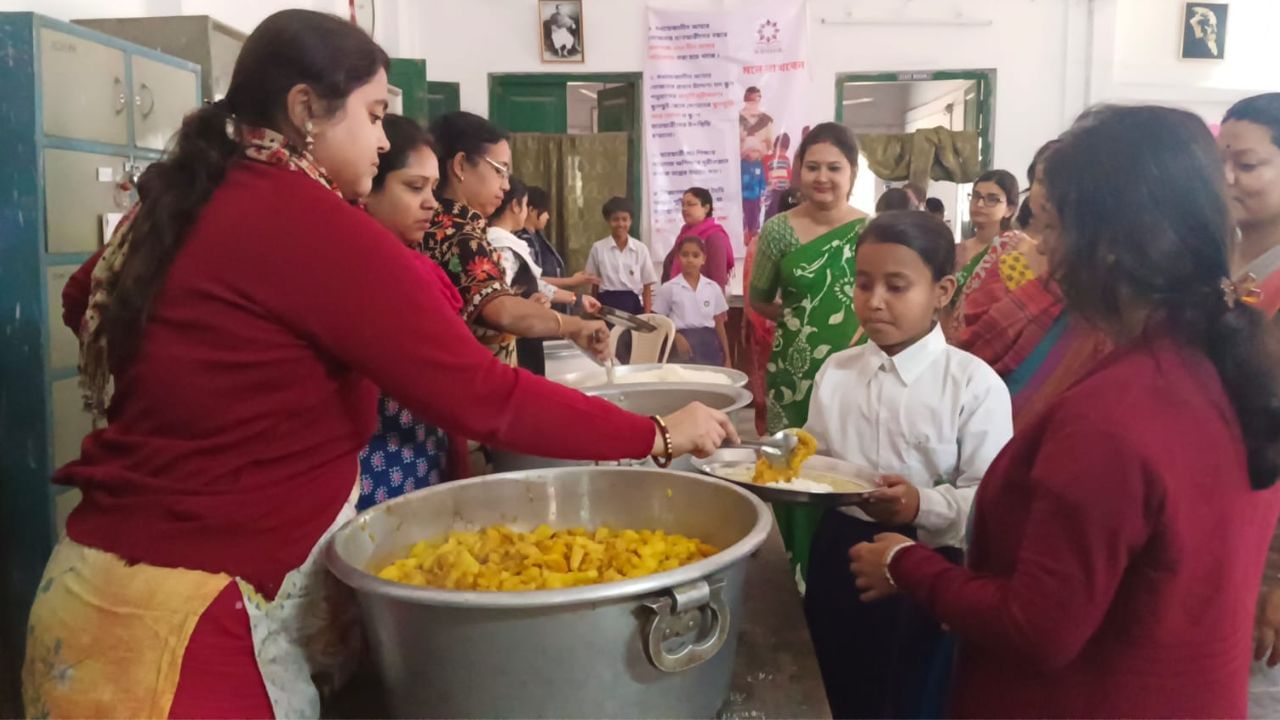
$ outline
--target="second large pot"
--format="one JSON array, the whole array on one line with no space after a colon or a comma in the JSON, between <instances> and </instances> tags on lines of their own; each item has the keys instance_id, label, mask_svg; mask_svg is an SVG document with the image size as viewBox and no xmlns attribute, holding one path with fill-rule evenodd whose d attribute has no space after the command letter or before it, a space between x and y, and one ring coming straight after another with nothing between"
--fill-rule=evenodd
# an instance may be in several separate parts
<instances>
[{"instance_id":1,"label":"second large pot","mask_svg":"<svg viewBox=\"0 0 1280 720\"><path fill-rule=\"evenodd\" d=\"M582 392L611 402L628 411L647 416L659 415L664 416L676 411L693 402L699 402L712 408L731 414L748 406L753 398L751 392L743 388L729 386L692 383L676 383L668 384L655 383L632 385L615 385L586 388ZM589 461L564 460L520 453L493 446L489 452L494 473L543 468L589 465Z\"/></svg>"}]
</instances>

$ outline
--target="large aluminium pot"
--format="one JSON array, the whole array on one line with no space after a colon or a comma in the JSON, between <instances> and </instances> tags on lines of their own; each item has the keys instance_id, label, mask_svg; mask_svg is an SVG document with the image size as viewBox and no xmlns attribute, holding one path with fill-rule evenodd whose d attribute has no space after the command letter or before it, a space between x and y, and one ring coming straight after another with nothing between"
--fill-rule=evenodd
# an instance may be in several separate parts
<instances>
[{"instance_id":1,"label":"large aluminium pot","mask_svg":"<svg viewBox=\"0 0 1280 720\"><path fill-rule=\"evenodd\" d=\"M695 383L647 383L632 385L609 385L581 389L583 393L607 400L626 410L646 416L670 414L695 401L730 414L749 405L752 399L752 393L744 388L722 385ZM576 461L545 457L515 452L498 447L491 447L490 456L493 472L506 472L544 468L589 465L589 461Z\"/></svg>"},{"instance_id":2,"label":"large aluminium pot","mask_svg":"<svg viewBox=\"0 0 1280 720\"><path fill-rule=\"evenodd\" d=\"M337 577L355 590L391 713L401 717L454 718L712 718L726 699L734 666L747 558L761 545L771 527L772 515L758 498L728 483L692 474L652 469L579 467L492 475L421 489L366 511L337 531L326 549L326 564ZM722 549L711 557L677 569L635 579L567 589L524 592L467 592L415 587L382 580L368 572L404 555L421 539L439 540L453 529L477 528L500 523L525 531L545 522L555 528L661 529L697 537Z\"/></svg>"}]
</instances>

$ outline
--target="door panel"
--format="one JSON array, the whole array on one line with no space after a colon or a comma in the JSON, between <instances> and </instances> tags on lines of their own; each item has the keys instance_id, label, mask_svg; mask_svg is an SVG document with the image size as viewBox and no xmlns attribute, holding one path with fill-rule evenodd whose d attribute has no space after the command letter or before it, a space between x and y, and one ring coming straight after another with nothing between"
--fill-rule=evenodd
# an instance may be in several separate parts
<instances>
[{"instance_id":1,"label":"door panel","mask_svg":"<svg viewBox=\"0 0 1280 720\"><path fill-rule=\"evenodd\" d=\"M78 377L71 377L53 383L51 387L53 427L53 467L56 469L79 457L83 439L93 430L92 416L85 410Z\"/></svg>"},{"instance_id":2,"label":"door panel","mask_svg":"<svg viewBox=\"0 0 1280 720\"><path fill-rule=\"evenodd\" d=\"M181 126L184 116L198 106L199 90L195 73L135 55L132 59L134 95L134 114L135 142L140 147L163 150L171 138Z\"/></svg>"},{"instance_id":3,"label":"door panel","mask_svg":"<svg viewBox=\"0 0 1280 720\"><path fill-rule=\"evenodd\" d=\"M39 32L40 39L41 85L43 104L43 128L46 135L121 145L128 145L128 105L130 100L125 83L125 57L123 52L88 40L42 27Z\"/></svg>"},{"instance_id":4,"label":"door panel","mask_svg":"<svg viewBox=\"0 0 1280 720\"><path fill-rule=\"evenodd\" d=\"M116 187L123 178L128 159L123 157L57 149L45 149L44 154L45 192L45 211L47 235L47 249L49 253L93 253L106 240L102 236L102 214L126 211L131 198Z\"/></svg>"},{"instance_id":5,"label":"door panel","mask_svg":"<svg viewBox=\"0 0 1280 720\"><path fill-rule=\"evenodd\" d=\"M637 119L636 89L634 84L626 83L599 91L597 95L597 107L598 131L603 132L628 132L628 183L627 196L639 213L641 207L642 167Z\"/></svg>"},{"instance_id":6,"label":"door panel","mask_svg":"<svg viewBox=\"0 0 1280 720\"><path fill-rule=\"evenodd\" d=\"M529 78L517 76L491 78L490 117L497 125L510 132L567 133L567 113L566 82L562 80L543 81L539 78Z\"/></svg>"},{"instance_id":7,"label":"door panel","mask_svg":"<svg viewBox=\"0 0 1280 720\"><path fill-rule=\"evenodd\" d=\"M392 58L389 75L389 83L400 88L403 94L402 98L403 110L402 114L420 124L429 123L428 111L429 103L427 84L426 64L424 60L416 59Z\"/></svg>"},{"instance_id":8,"label":"door panel","mask_svg":"<svg viewBox=\"0 0 1280 720\"><path fill-rule=\"evenodd\" d=\"M634 85L624 84L615 87L605 88L597 93L598 119L598 131L603 132L624 132L633 133L635 129L636 106Z\"/></svg>"},{"instance_id":9,"label":"door panel","mask_svg":"<svg viewBox=\"0 0 1280 720\"><path fill-rule=\"evenodd\" d=\"M59 265L47 268L46 286L47 294L46 298L47 306L46 320L49 336L51 369L76 368L79 360L79 344L75 334L62 322L62 293L69 279L79 266L75 265Z\"/></svg>"},{"instance_id":10,"label":"door panel","mask_svg":"<svg viewBox=\"0 0 1280 720\"><path fill-rule=\"evenodd\" d=\"M447 113L458 111L460 107L460 84L455 82L447 82L427 81L427 108L428 122L433 122L439 117Z\"/></svg>"}]
</instances>

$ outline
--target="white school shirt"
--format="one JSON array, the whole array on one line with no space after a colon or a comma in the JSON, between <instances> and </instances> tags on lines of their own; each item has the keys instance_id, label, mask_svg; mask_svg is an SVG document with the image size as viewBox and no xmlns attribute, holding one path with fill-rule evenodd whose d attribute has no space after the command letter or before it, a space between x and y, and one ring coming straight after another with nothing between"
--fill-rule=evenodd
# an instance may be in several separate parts
<instances>
[{"instance_id":1,"label":"white school shirt","mask_svg":"<svg viewBox=\"0 0 1280 720\"><path fill-rule=\"evenodd\" d=\"M1011 400L1005 383L983 360L948 344L939 325L925 337L891 358L872 342L831 355L817 375L806 429L816 437L821 452L884 475L901 475L920 490L920 509L915 523L921 543L931 547L964 547L966 522L978 483L1013 434ZM869 520L865 514L853 507L842 509L849 514Z\"/></svg>"},{"instance_id":2,"label":"white school shirt","mask_svg":"<svg viewBox=\"0 0 1280 720\"><path fill-rule=\"evenodd\" d=\"M663 284L656 294L653 308L655 313L666 316L672 320L677 330L716 327L716 315L728 312L728 305L722 290L718 284L704 276L700 278L697 289L693 288L682 274Z\"/></svg>"},{"instance_id":3,"label":"white school shirt","mask_svg":"<svg viewBox=\"0 0 1280 720\"><path fill-rule=\"evenodd\" d=\"M554 299L556 288L542 279L542 270L533 258L527 242L503 228L488 226L487 231L487 238L497 257L507 284L511 286L519 267L519 258L523 258L529 266L539 285L539 292L549 300Z\"/></svg>"},{"instance_id":4,"label":"white school shirt","mask_svg":"<svg viewBox=\"0 0 1280 720\"><path fill-rule=\"evenodd\" d=\"M592 245L585 267L587 273L601 278L603 291L614 291L627 290L642 296L644 286L658 282L657 272L654 268L648 248L635 238L629 237L625 250L619 250L616 243L612 237L607 237Z\"/></svg>"}]
</instances>

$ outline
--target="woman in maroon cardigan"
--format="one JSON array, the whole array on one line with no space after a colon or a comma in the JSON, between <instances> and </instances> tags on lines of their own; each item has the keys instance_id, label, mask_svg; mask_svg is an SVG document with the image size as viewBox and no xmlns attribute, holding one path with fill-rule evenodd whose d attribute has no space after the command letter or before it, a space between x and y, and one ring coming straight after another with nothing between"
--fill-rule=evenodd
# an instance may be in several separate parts
<instances>
[{"instance_id":1,"label":"woman in maroon cardigan","mask_svg":"<svg viewBox=\"0 0 1280 720\"><path fill-rule=\"evenodd\" d=\"M379 386L417 417L482 441L549 456L600 460L710 451L734 432L723 414L695 405L662 420L638 416L498 363L463 325L437 272L350 201L367 194L387 141L380 124L387 107L387 56L365 33L336 17L292 9L270 16L246 39L225 100L187 116L169 157L152 165L139 184L141 203L79 281L92 277L88 292L69 292L71 320L82 329L82 378L88 407L110 421L85 439L80 459L61 469L53 479L84 494L51 558L32 610L24 671L24 699L30 716L306 717L319 715L317 686L341 680L354 649L352 607L326 586L317 546L351 514L358 453L373 431ZM468 158L470 170L490 172L483 158Z\"/></svg>"},{"instance_id":2,"label":"woman in maroon cardigan","mask_svg":"<svg viewBox=\"0 0 1280 720\"><path fill-rule=\"evenodd\" d=\"M851 549L852 569L867 601L899 590L931 610L959 639L951 712L960 717L1245 717L1253 618L1265 553L1280 503L1274 482L1280 472L1280 355L1263 318L1227 280L1233 227L1224 192L1223 166L1210 133L1198 116L1155 106L1092 110L1078 121L1047 159L1048 229L1042 242L1071 310L1108 332L1117 350L1018 432L989 470L975 499L968 568L961 568L895 534Z\"/></svg>"}]
</instances>

